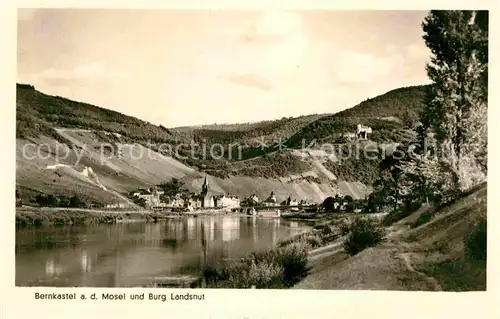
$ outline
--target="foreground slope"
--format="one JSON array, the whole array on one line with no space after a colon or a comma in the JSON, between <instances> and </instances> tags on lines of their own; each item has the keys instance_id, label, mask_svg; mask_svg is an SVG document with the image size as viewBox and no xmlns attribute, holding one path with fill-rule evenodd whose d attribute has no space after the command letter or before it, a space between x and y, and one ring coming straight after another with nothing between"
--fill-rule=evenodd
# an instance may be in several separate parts
<instances>
[{"instance_id":1,"label":"foreground slope","mask_svg":"<svg viewBox=\"0 0 500 319\"><path fill-rule=\"evenodd\" d=\"M354 256L348 258L341 250L341 245L334 245L329 249L320 249L312 254L311 263L313 272L295 287L299 289L353 289L376 290L408 290L455 291L486 290L486 265L479 261L471 261L465 254L464 239L474 228L479 219L486 216L487 200L487 185L483 184L471 193L452 204L433 213L434 217L428 222L418 227L411 227L420 216L429 212L424 208L391 226L388 241L376 247L367 249Z\"/></svg>"}]
</instances>

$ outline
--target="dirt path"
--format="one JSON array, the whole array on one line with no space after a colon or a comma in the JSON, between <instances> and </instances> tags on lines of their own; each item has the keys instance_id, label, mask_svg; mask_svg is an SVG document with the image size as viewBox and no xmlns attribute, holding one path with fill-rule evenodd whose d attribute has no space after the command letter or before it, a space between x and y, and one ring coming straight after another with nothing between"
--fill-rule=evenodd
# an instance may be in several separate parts
<instances>
[{"instance_id":1,"label":"dirt path","mask_svg":"<svg viewBox=\"0 0 500 319\"><path fill-rule=\"evenodd\" d=\"M406 267L409 271L416 274L421 278L428 283L433 287L434 287L434 291L443 291L442 287L441 286L436 279L430 276L428 276L422 272L419 271L414 268L411 262L411 253L400 253L396 256L402 260L403 260Z\"/></svg>"}]
</instances>

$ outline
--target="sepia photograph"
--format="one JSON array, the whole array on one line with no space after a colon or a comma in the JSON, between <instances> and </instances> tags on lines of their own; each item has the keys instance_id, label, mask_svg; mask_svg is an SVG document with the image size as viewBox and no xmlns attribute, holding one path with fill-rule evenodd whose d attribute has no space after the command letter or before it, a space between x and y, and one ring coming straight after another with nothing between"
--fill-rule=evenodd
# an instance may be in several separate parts
<instances>
[{"instance_id":1,"label":"sepia photograph","mask_svg":"<svg viewBox=\"0 0 500 319\"><path fill-rule=\"evenodd\" d=\"M191 288L176 299L203 300L202 288L415 291L486 291L487 230L488 90L488 10L273 10L249 11L148 9L18 8L17 33L15 216L15 287L69 287L148 288L162 299L161 288ZM121 299L114 291L102 298Z\"/></svg>"}]
</instances>

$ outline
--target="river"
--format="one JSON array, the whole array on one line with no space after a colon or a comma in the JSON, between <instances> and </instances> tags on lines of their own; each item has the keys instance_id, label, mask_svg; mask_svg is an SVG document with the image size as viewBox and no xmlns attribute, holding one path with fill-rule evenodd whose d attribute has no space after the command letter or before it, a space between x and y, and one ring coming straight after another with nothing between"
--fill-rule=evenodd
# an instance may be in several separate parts
<instances>
[{"instance_id":1,"label":"river","mask_svg":"<svg viewBox=\"0 0 500 319\"><path fill-rule=\"evenodd\" d=\"M123 287L146 286L150 283L153 277L187 275L198 275L204 264L213 265L221 261L241 258L254 251L272 248L280 240L304 231L308 227L301 223L275 218L258 218L223 215L211 216L187 217L152 223L139 222L85 226L70 226L31 228L16 230L16 286L89 287Z\"/></svg>"}]
</instances>

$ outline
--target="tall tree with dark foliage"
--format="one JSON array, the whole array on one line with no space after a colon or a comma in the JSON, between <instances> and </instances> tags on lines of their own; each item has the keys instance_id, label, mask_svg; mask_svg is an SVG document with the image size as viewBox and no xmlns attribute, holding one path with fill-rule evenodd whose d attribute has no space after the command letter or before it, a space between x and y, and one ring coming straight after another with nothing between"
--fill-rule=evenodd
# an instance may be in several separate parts
<instances>
[{"instance_id":1,"label":"tall tree with dark foliage","mask_svg":"<svg viewBox=\"0 0 500 319\"><path fill-rule=\"evenodd\" d=\"M422 24L425 42L432 54L431 60L427 67L428 76L433 83L427 93L426 103L421 120L427 133L433 132L440 150L440 157L445 158L454 174L457 185L460 189L468 188L485 178L487 153L487 98L488 46L488 11L431 11Z\"/></svg>"}]
</instances>

